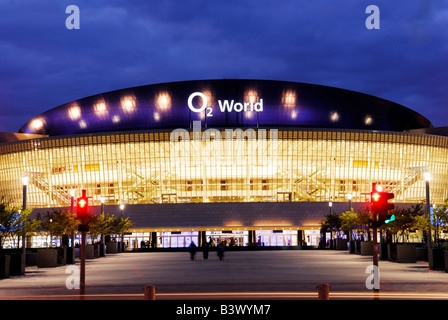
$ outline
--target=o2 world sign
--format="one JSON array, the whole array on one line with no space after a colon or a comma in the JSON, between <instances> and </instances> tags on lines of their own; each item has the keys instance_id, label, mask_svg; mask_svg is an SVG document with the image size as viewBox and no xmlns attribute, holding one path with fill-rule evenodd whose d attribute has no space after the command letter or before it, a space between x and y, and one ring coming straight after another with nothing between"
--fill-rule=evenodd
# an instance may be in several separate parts
<instances>
[{"instance_id":1,"label":"o2 world sign","mask_svg":"<svg viewBox=\"0 0 448 320\"><path fill-rule=\"evenodd\" d=\"M263 99L259 99L259 102L240 102L233 100L218 100L219 110L222 112L239 112L248 111L263 112ZM204 93L200 92L194 92L189 96L188 101L188 106L190 110L196 113L202 112L206 110L206 117L212 117L213 108L208 106L208 98ZM201 98L195 100L202 100L202 103L197 103L197 107L193 105L193 100L196 98Z\"/></svg>"}]
</instances>

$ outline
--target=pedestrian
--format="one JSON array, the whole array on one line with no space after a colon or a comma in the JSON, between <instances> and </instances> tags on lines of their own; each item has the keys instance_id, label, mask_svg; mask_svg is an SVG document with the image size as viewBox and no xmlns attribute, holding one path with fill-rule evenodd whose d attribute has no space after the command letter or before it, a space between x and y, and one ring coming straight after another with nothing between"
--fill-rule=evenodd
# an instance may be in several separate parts
<instances>
[{"instance_id":1,"label":"pedestrian","mask_svg":"<svg viewBox=\"0 0 448 320\"><path fill-rule=\"evenodd\" d=\"M208 259L209 249L209 245L206 241L203 245L203 257L204 259Z\"/></svg>"},{"instance_id":2,"label":"pedestrian","mask_svg":"<svg viewBox=\"0 0 448 320\"><path fill-rule=\"evenodd\" d=\"M225 244L224 240L220 242L217 247L217 253L220 260L223 260L224 258L224 254Z\"/></svg>"},{"instance_id":3,"label":"pedestrian","mask_svg":"<svg viewBox=\"0 0 448 320\"><path fill-rule=\"evenodd\" d=\"M192 240L191 243L189 247L190 249L189 248L190 254L190 259L193 260L194 260L197 249L197 246L196 245Z\"/></svg>"}]
</instances>

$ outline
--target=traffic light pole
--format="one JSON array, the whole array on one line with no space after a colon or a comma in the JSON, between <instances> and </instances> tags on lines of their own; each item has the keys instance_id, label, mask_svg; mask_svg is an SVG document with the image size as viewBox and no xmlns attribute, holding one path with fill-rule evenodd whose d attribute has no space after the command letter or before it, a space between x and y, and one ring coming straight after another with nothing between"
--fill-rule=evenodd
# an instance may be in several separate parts
<instances>
[{"instance_id":1,"label":"traffic light pole","mask_svg":"<svg viewBox=\"0 0 448 320\"><path fill-rule=\"evenodd\" d=\"M89 228L88 224L81 223L78 227L78 231L82 232L81 233L81 237L80 256L80 299L82 300L84 299L85 291L85 254L86 238L86 234L89 230Z\"/></svg>"},{"instance_id":2,"label":"traffic light pole","mask_svg":"<svg viewBox=\"0 0 448 320\"><path fill-rule=\"evenodd\" d=\"M80 257L80 298L83 299L85 294L85 253L86 235L86 231L81 231L82 236L81 240Z\"/></svg>"},{"instance_id":3,"label":"traffic light pole","mask_svg":"<svg viewBox=\"0 0 448 320\"><path fill-rule=\"evenodd\" d=\"M378 257L378 250L377 231L377 225L379 220L377 214L375 214L374 217L372 232L373 232L373 265L377 268L374 268L374 273L379 272ZM379 299L379 287L378 289L374 287L374 300ZM379 282L379 276L378 278L374 277L374 279L378 279Z\"/></svg>"},{"instance_id":4,"label":"traffic light pole","mask_svg":"<svg viewBox=\"0 0 448 320\"><path fill-rule=\"evenodd\" d=\"M87 217L88 203L88 199L86 195L86 190L82 190L82 197L78 198L77 205L77 213L79 220L80 218L81 223L78 227L78 229L81 233L80 259L80 299L83 300L85 296L85 254L86 238L86 234L89 230L89 227Z\"/></svg>"}]
</instances>

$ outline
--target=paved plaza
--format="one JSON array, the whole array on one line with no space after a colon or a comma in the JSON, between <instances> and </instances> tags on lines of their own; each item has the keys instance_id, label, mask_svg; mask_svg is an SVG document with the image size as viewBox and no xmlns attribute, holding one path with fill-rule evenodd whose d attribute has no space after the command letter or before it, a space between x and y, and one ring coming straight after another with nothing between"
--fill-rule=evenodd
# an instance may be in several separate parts
<instances>
[{"instance_id":1,"label":"paved plaza","mask_svg":"<svg viewBox=\"0 0 448 320\"><path fill-rule=\"evenodd\" d=\"M194 261L190 260L189 252L129 252L109 255L101 258L86 261L86 295L94 297L112 298L143 299L144 286L155 285L157 299L180 299L195 298L206 299L213 298L213 294L220 293L222 298L234 298L242 294L267 293L266 298L285 297L285 293L295 293L297 297L314 299L318 296L316 286L322 284L330 284L330 298L343 293L358 293L360 298L373 292L366 288L366 280L369 275L365 269L372 264L372 257L350 254L346 251L316 250L274 250L270 251L226 251L224 260L220 261L215 252L211 252L208 259L204 261L201 251L197 253ZM380 293L401 294L401 298L407 298L409 294L418 294L421 299L448 299L448 272L429 270L427 262L407 263L398 263L380 260ZM70 277L79 265L79 261L75 264L52 268L27 267L25 275L0 280L0 299L62 299L78 296L79 290L66 288L71 284Z\"/></svg>"}]
</instances>

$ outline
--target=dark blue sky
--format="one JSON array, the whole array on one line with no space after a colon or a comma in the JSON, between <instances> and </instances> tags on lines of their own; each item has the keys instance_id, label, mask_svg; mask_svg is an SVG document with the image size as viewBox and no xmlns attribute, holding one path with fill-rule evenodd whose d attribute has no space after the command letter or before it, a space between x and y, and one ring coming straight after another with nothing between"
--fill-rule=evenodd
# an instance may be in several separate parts
<instances>
[{"instance_id":1,"label":"dark blue sky","mask_svg":"<svg viewBox=\"0 0 448 320\"><path fill-rule=\"evenodd\" d=\"M16 132L27 120L49 109L73 100L102 92L134 86L163 82L200 79L245 78L297 81L338 87L370 94L404 105L424 115L436 126L448 126L448 2L440 0L387 1L379 0L253 1L202 1L72 0L0 0L0 131ZM68 30L64 24L68 16L64 11L68 5L77 5L80 10L80 30ZM365 12L367 5L377 5L380 10L380 30L368 30L364 23L368 16Z\"/></svg>"}]
</instances>

